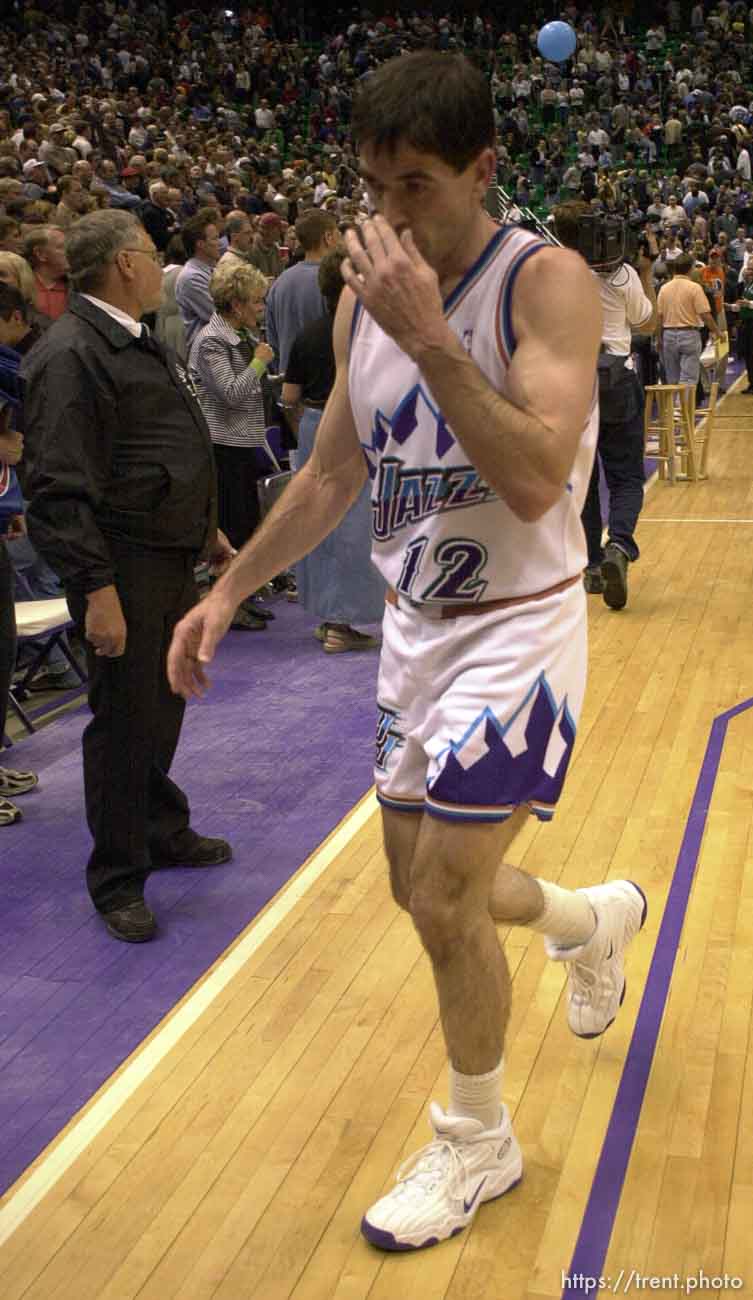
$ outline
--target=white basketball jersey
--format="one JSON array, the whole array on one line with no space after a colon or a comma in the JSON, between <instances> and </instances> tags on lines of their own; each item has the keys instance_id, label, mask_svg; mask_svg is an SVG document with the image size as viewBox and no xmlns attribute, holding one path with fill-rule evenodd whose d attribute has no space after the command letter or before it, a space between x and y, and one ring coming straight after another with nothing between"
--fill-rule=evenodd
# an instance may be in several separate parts
<instances>
[{"instance_id":1,"label":"white basketball jersey","mask_svg":"<svg viewBox=\"0 0 753 1300\"><path fill-rule=\"evenodd\" d=\"M592 467L598 430L598 404L595 396L566 488L554 506L537 522L522 522L481 478L448 425L418 367L358 304L354 312L349 367L350 402L371 480L373 560L388 584L413 602L450 604L488 601L537 593L581 572L587 559L580 517ZM511 309L513 286L520 266L546 244L520 227L502 226L444 304L450 326L493 388L506 397L506 373L515 347Z\"/></svg>"}]
</instances>

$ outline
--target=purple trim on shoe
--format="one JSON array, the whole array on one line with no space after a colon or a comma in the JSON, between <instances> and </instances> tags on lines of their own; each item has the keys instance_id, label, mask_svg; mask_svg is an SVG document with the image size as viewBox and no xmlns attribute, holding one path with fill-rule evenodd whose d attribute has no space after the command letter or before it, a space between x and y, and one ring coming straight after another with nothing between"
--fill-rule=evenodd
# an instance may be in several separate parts
<instances>
[{"instance_id":1,"label":"purple trim on shoe","mask_svg":"<svg viewBox=\"0 0 753 1300\"><path fill-rule=\"evenodd\" d=\"M616 1016L606 1024L602 1030L598 1032L575 1034L582 1039L594 1039L602 1036L615 1020ZM626 979L623 984L623 987L619 1003L619 1008L623 1004L626 992Z\"/></svg>"},{"instance_id":2,"label":"purple trim on shoe","mask_svg":"<svg viewBox=\"0 0 753 1300\"><path fill-rule=\"evenodd\" d=\"M403 1253L425 1249L440 1244L440 1240L448 1240L457 1235L470 1225L472 1219L466 1224L454 1228L447 1238L440 1239L436 1237L432 1237L418 1245L407 1243L399 1243L393 1234L377 1228L370 1224L365 1215L361 1223L361 1233L373 1246L386 1251ZM519 1178L494 1196L488 1198L479 1204L486 1204L499 1199L518 1186L522 1180L523 1174Z\"/></svg>"},{"instance_id":3,"label":"purple trim on shoe","mask_svg":"<svg viewBox=\"0 0 753 1300\"><path fill-rule=\"evenodd\" d=\"M639 930L643 928L647 916L648 908L648 903L644 892L638 884L633 881L628 881L637 891L640 894L643 901L643 907L641 920Z\"/></svg>"},{"instance_id":4,"label":"purple trim on shoe","mask_svg":"<svg viewBox=\"0 0 753 1300\"><path fill-rule=\"evenodd\" d=\"M430 1238L420 1245L398 1243L393 1234L372 1226L364 1215L361 1225L362 1234L371 1244L380 1249L391 1252L408 1252L427 1248L439 1244L439 1239L435 1237ZM455 1235L463 1229L455 1229L451 1235Z\"/></svg>"},{"instance_id":5,"label":"purple trim on shoe","mask_svg":"<svg viewBox=\"0 0 753 1300\"><path fill-rule=\"evenodd\" d=\"M641 896L643 903L641 920L639 930L643 928L647 916L648 908L648 903L644 892L638 884L633 881L628 881L632 886ZM576 1036L586 1039L591 1039L599 1037L607 1030L614 1021L615 1017L604 1026L604 1029L598 1033L578 1034ZM626 981L625 981L620 999L619 1006L621 1007L624 1001L626 990Z\"/></svg>"}]
</instances>

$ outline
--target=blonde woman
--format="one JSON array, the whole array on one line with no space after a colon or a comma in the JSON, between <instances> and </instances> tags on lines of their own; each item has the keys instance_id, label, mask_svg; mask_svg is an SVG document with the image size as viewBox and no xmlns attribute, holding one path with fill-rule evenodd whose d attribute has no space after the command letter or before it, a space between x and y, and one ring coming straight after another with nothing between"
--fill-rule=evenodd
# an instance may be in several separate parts
<instances>
[{"instance_id":1,"label":"blonde woman","mask_svg":"<svg viewBox=\"0 0 753 1300\"><path fill-rule=\"evenodd\" d=\"M216 310L196 336L189 352L190 369L213 442L218 478L218 505L220 526L237 550L243 546L259 523L257 481L270 470L270 463L263 450L265 429L262 381L274 354L272 348L261 340L259 323L267 290L267 278L252 265L236 261L216 267L208 288ZM260 619L256 612L236 626L258 627Z\"/></svg>"},{"instance_id":2,"label":"blonde woman","mask_svg":"<svg viewBox=\"0 0 753 1300\"><path fill-rule=\"evenodd\" d=\"M25 353L40 336L43 331L52 323L50 319L38 310L36 288L33 274L29 265L24 258L17 254L7 251L0 251L0 280L17 289L21 294L26 305L26 315L29 327L28 337L23 340L23 347L15 349Z\"/></svg>"}]
</instances>

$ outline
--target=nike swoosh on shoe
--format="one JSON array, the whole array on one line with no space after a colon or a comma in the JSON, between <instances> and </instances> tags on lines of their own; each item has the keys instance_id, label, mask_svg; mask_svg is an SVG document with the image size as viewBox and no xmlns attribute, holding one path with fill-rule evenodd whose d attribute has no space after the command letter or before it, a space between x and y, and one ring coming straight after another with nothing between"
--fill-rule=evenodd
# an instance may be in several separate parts
<instances>
[{"instance_id":1,"label":"nike swoosh on shoe","mask_svg":"<svg viewBox=\"0 0 753 1300\"><path fill-rule=\"evenodd\" d=\"M470 1201L464 1200L464 1211L467 1215L471 1211L486 1181L487 1181L485 1176L478 1185Z\"/></svg>"}]
</instances>

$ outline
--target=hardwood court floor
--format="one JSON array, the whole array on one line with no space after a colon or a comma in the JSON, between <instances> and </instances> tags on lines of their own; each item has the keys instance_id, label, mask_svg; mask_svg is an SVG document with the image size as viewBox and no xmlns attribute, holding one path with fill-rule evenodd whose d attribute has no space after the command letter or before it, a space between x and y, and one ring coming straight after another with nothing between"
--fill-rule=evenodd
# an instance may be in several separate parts
<instances>
[{"instance_id":1,"label":"hardwood court floor","mask_svg":"<svg viewBox=\"0 0 753 1300\"><path fill-rule=\"evenodd\" d=\"M367 798L356 834L333 841L329 865L279 920L239 969L83 1150L0 1247L1 1300L283 1300L441 1300L553 1300L561 1295L622 1070L713 719L753 695L753 399L730 397L719 413L708 484L656 485L644 511L628 609L615 614L591 597L591 677L574 761L557 817L549 827L531 823L515 846L515 861L570 886L626 875L638 881L650 899L648 923L630 951L627 1002L602 1041L576 1041L567 1030L563 1004L564 969L545 960L541 939L516 929L503 936L515 983L505 1089L526 1160L524 1182L506 1199L482 1208L471 1230L438 1248L412 1256L385 1257L369 1248L357 1233L361 1214L388 1183L400 1159L428 1140L427 1101L446 1098L444 1054L430 974L408 920L390 902L380 844L378 813ZM753 924L753 717L753 710L731 720L709 806L708 821L658 1044L604 1272L677 1277L724 1273L743 1279L733 1293L753 1297L753 1063L750 1052ZM47 1170L64 1149L65 1134L0 1204L0 1217L17 1203L35 1170ZM161 1026L136 1056L136 1064L165 1031ZM684 1295L679 1281L662 1294Z\"/></svg>"}]
</instances>

